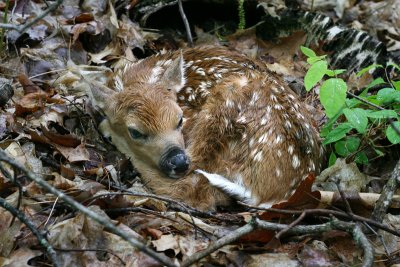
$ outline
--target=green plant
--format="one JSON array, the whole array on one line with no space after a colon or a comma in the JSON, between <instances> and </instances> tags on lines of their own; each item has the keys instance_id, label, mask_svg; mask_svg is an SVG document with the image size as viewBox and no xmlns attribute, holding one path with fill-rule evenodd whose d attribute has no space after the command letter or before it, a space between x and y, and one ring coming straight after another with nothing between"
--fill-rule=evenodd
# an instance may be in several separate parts
<instances>
[{"instance_id":1,"label":"green plant","mask_svg":"<svg viewBox=\"0 0 400 267\"><path fill-rule=\"evenodd\" d=\"M245 0L238 0L238 10L239 20L238 29L241 30L245 29L246 24L245 19L244 1Z\"/></svg>"},{"instance_id":2,"label":"green plant","mask_svg":"<svg viewBox=\"0 0 400 267\"><path fill-rule=\"evenodd\" d=\"M368 164L368 158L365 152L366 148L371 148L378 157L385 154L376 143L380 140L386 138L392 144L400 144L400 81L389 81L390 86L384 87L374 94L369 94L369 89L373 86L386 83L381 77L374 80L357 96L348 91L346 82L337 76L346 71L345 69L333 70L328 68L328 63L325 55L319 56L312 50L305 47L300 47L303 54L307 56L307 61L310 65L304 79L305 88L308 92L320 82L319 95L321 104L324 108L328 120L321 131L321 135L324 139L323 144L332 146L332 151L329 158L329 165L333 165L336 160L337 156L344 157L354 157L354 161L361 164ZM374 64L363 69L356 74L360 77L370 70L377 68L384 68L382 65ZM390 65L400 71L400 67L392 62ZM324 76L328 78L323 80Z\"/></svg>"}]
</instances>

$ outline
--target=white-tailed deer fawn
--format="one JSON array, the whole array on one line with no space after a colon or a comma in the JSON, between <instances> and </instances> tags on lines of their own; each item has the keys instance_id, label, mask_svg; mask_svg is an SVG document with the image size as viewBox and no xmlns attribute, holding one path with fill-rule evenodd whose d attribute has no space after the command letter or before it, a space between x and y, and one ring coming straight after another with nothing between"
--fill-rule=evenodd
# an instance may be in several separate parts
<instances>
[{"instance_id":1,"label":"white-tailed deer fawn","mask_svg":"<svg viewBox=\"0 0 400 267\"><path fill-rule=\"evenodd\" d=\"M301 180L311 172L319 172L321 152L318 135L312 125L311 117L296 95L278 78L267 70L260 64L225 48L213 47L202 47L155 55L133 64L116 74L115 91L95 82L91 87L91 98L95 105L105 113L106 119L100 125L102 132L110 137L118 149L129 157L141 175L143 182L155 193L181 200L201 209L212 209L217 205L227 205L231 196L253 205L269 205L288 198L294 191Z\"/></svg>"}]
</instances>

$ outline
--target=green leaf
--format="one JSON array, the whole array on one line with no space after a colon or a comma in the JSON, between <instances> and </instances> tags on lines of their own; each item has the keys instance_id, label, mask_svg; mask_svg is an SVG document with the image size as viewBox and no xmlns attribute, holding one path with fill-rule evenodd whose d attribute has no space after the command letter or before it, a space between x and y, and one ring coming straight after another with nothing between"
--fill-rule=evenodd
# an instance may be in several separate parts
<instances>
[{"instance_id":1,"label":"green leaf","mask_svg":"<svg viewBox=\"0 0 400 267\"><path fill-rule=\"evenodd\" d=\"M336 70L328 70L327 69L326 74L331 77L335 77L340 74L344 73L347 70L345 69L340 69Z\"/></svg>"},{"instance_id":2,"label":"green leaf","mask_svg":"<svg viewBox=\"0 0 400 267\"><path fill-rule=\"evenodd\" d=\"M360 152L358 153L357 153L354 161L359 164L364 164L364 165L368 164L368 158L366 154L364 153L366 152Z\"/></svg>"},{"instance_id":3,"label":"green leaf","mask_svg":"<svg viewBox=\"0 0 400 267\"><path fill-rule=\"evenodd\" d=\"M307 58L307 63L311 65L315 64L316 62L324 60L326 58L325 54L324 56L320 56L312 57Z\"/></svg>"},{"instance_id":4,"label":"green leaf","mask_svg":"<svg viewBox=\"0 0 400 267\"><path fill-rule=\"evenodd\" d=\"M377 99L380 103L384 104L388 104L394 102L400 102L400 91L398 91L392 88L384 88L380 90L379 90L377 94Z\"/></svg>"},{"instance_id":5,"label":"green leaf","mask_svg":"<svg viewBox=\"0 0 400 267\"><path fill-rule=\"evenodd\" d=\"M308 57L315 57L317 56L315 52L309 48L302 46L300 48L303 54L307 56Z\"/></svg>"},{"instance_id":6,"label":"green leaf","mask_svg":"<svg viewBox=\"0 0 400 267\"><path fill-rule=\"evenodd\" d=\"M341 109L345 103L347 87L346 83L342 79L334 78L330 78L323 83L320 89L320 98L321 102L325 109L326 114L330 119L337 114Z\"/></svg>"},{"instance_id":7,"label":"green leaf","mask_svg":"<svg viewBox=\"0 0 400 267\"><path fill-rule=\"evenodd\" d=\"M334 146L335 148L336 153L342 157L346 157L355 152L358 148L360 144L360 138L356 137L350 137L345 140L336 142Z\"/></svg>"},{"instance_id":8,"label":"green leaf","mask_svg":"<svg viewBox=\"0 0 400 267\"><path fill-rule=\"evenodd\" d=\"M345 103L348 108L352 108L362 103L361 101L355 98L346 98Z\"/></svg>"},{"instance_id":9,"label":"green leaf","mask_svg":"<svg viewBox=\"0 0 400 267\"><path fill-rule=\"evenodd\" d=\"M394 86L397 91L400 91L400 81L392 81L393 86Z\"/></svg>"},{"instance_id":10,"label":"green leaf","mask_svg":"<svg viewBox=\"0 0 400 267\"><path fill-rule=\"evenodd\" d=\"M378 78L373 80L366 88L366 90L367 90L374 86L380 84L382 84L387 83L383 80L384 79L380 77Z\"/></svg>"},{"instance_id":11,"label":"green leaf","mask_svg":"<svg viewBox=\"0 0 400 267\"><path fill-rule=\"evenodd\" d=\"M312 65L305 75L304 81L305 87L307 91L310 91L315 84L320 81L325 74L327 69L327 63L324 59L323 61L319 61Z\"/></svg>"},{"instance_id":12,"label":"green leaf","mask_svg":"<svg viewBox=\"0 0 400 267\"><path fill-rule=\"evenodd\" d=\"M361 70L356 74L358 77L362 75L366 72L372 69L377 68L383 68L383 66L379 64L373 64L369 66L365 68L364 68Z\"/></svg>"},{"instance_id":13,"label":"green leaf","mask_svg":"<svg viewBox=\"0 0 400 267\"><path fill-rule=\"evenodd\" d=\"M324 145L326 145L337 141L345 137L348 132L350 132L351 129L353 129L352 125L349 123L342 123L335 128L328 134L323 142Z\"/></svg>"},{"instance_id":14,"label":"green leaf","mask_svg":"<svg viewBox=\"0 0 400 267\"><path fill-rule=\"evenodd\" d=\"M328 165L329 167L334 165L337 159L337 158L334 152L332 152L329 157L329 161Z\"/></svg>"},{"instance_id":15,"label":"green leaf","mask_svg":"<svg viewBox=\"0 0 400 267\"><path fill-rule=\"evenodd\" d=\"M367 116L371 118L384 119L391 118L395 118L397 117L397 113L393 110L380 110L378 111L374 111L367 114Z\"/></svg>"},{"instance_id":16,"label":"green leaf","mask_svg":"<svg viewBox=\"0 0 400 267\"><path fill-rule=\"evenodd\" d=\"M393 144L399 144L400 142L400 136L393 128L390 124L386 130L386 135L389 141ZM397 121L393 123L397 130L400 131L400 122L398 121Z\"/></svg>"},{"instance_id":17,"label":"green leaf","mask_svg":"<svg viewBox=\"0 0 400 267\"><path fill-rule=\"evenodd\" d=\"M366 130L368 125L368 119L365 110L358 108L351 109L347 108L346 107L343 111L343 112L347 119L350 124L360 133L365 133Z\"/></svg>"}]
</instances>

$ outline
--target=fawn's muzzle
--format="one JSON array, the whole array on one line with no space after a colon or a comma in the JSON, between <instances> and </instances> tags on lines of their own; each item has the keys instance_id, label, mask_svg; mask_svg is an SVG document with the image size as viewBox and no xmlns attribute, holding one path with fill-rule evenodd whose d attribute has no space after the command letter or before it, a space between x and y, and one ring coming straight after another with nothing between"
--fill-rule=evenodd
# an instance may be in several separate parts
<instances>
[{"instance_id":1,"label":"fawn's muzzle","mask_svg":"<svg viewBox=\"0 0 400 267\"><path fill-rule=\"evenodd\" d=\"M164 173L171 178L178 178L182 176L188 171L190 163L190 158L186 155L185 151L179 148L172 148L162 157L159 164L162 171Z\"/></svg>"}]
</instances>

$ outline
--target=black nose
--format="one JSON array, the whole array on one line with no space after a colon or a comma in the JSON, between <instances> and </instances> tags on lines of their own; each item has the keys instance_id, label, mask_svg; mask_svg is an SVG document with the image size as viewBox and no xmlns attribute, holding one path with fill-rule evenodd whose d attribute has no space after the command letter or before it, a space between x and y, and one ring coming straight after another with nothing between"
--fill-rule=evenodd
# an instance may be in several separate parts
<instances>
[{"instance_id":1,"label":"black nose","mask_svg":"<svg viewBox=\"0 0 400 267\"><path fill-rule=\"evenodd\" d=\"M160 166L163 171L169 176L175 178L175 176L178 176L184 174L189 168L190 161L188 157L182 149L177 148L170 150L165 156L160 163Z\"/></svg>"}]
</instances>

